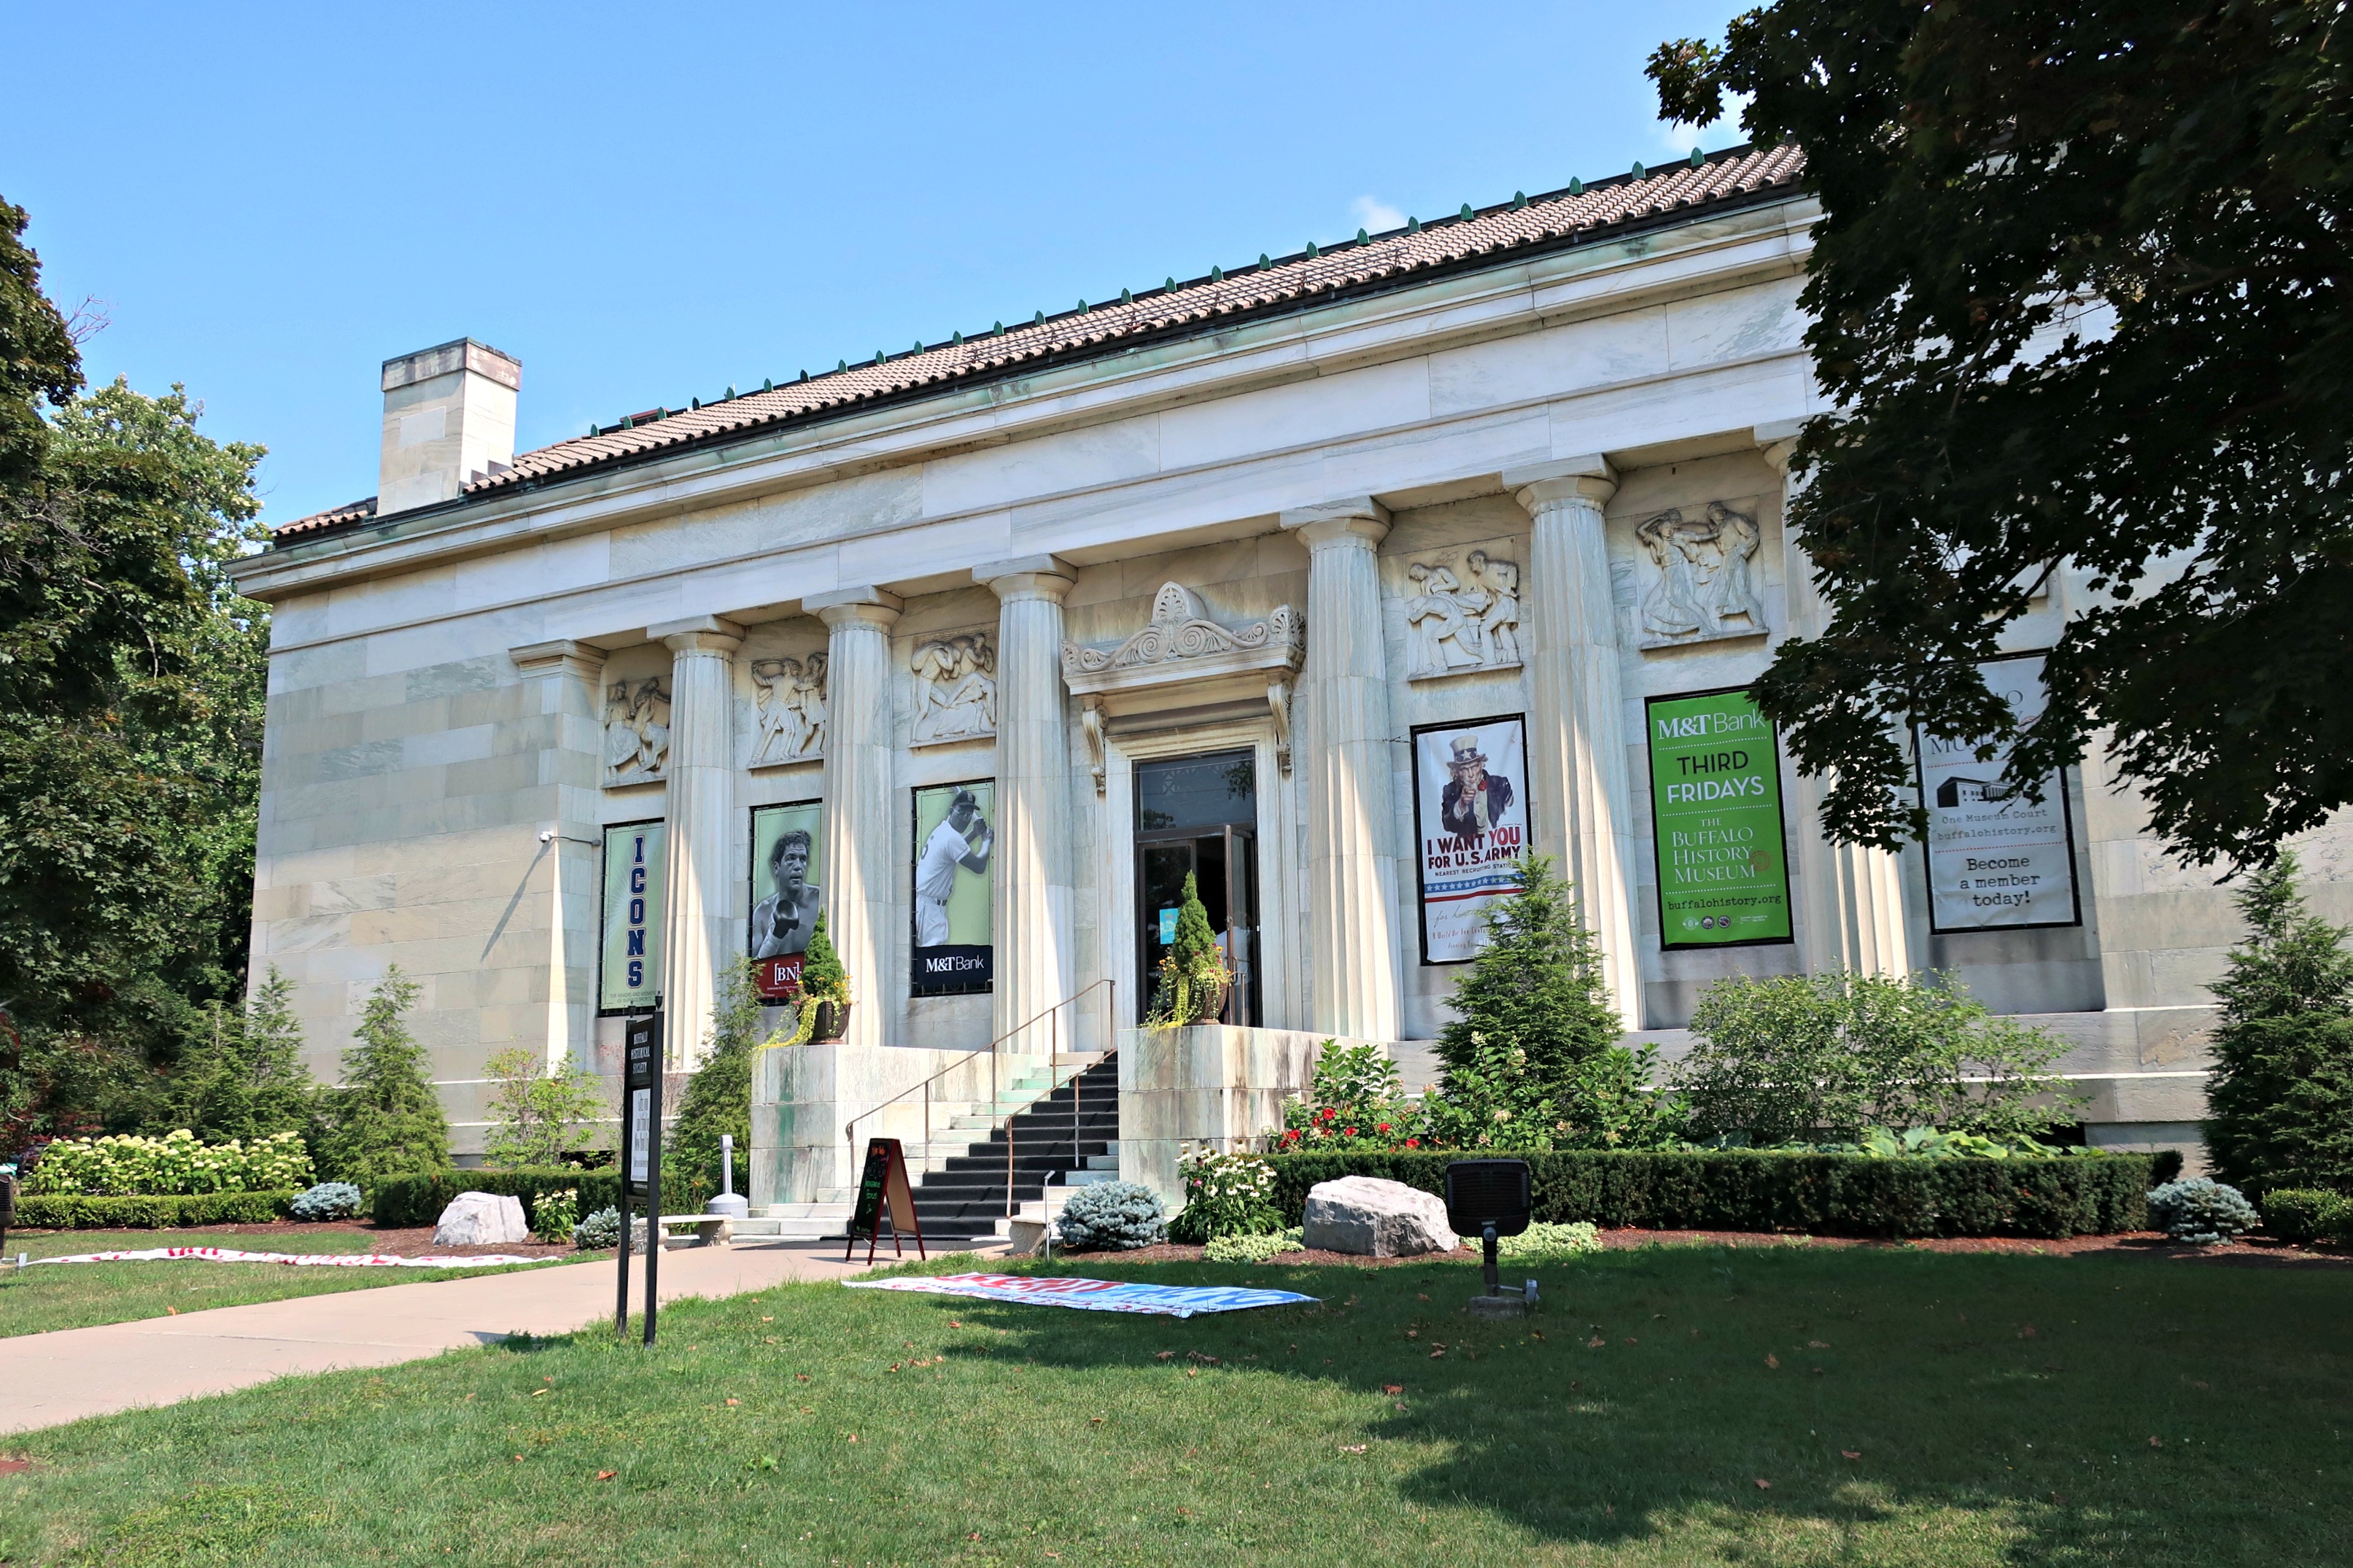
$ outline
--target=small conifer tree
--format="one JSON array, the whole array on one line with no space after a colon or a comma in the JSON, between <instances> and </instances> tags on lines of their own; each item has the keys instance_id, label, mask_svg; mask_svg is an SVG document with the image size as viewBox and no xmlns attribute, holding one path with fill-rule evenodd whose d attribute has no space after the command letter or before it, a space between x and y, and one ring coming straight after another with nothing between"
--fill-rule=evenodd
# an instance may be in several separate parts
<instances>
[{"instance_id":1,"label":"small conifer tree","mask_svg":"<svg viewBox=\"0 0 2353 1568\"><path fill-rule=\"evenodd\" d=\"M322 1142L320 1164L325 1176L367 1187L390 1175L433 1173L449 1165L446 1116L427 1075L427 1056L410 1033L406 1017L419 988L395 966L389 966L365 1004L354 1047L343 1055L343 1084L329 1096L330 1126Z\"/></svg>"},{"instance_id":2,"label":"small conifer tree","mask_svg":"<svg viewBox=\"0 0 2353 1568\"><path fill-rule=\"evenodd\" d=\"M662 1155L665 1173L708 1184L712 1193L720 1190L721 1135L732 1134L734 1140L733 1191L747 1194L750 1119L754 1068L759 1048L772 1041L762 1035L762 1002L752 961L740 958L721 978L704 1058L685 1089ZM813 935L809 952L814 958L818 938Z\"/></svg>"},{"instance_id":3,"label":"small conifer tree","mask_svg":"<svg viewBox=\"0 0 2353 1568\"><path fill-rule=\"evenodd\" d=\"M1599 942L1578 917L1568 883L1552 874L1552 861L1546 857L1525 857L1514 867L1515 891L1488 910L1486 944L1462 974L1447 1006L1459 1016L1441 1029L1436 1052L1448 1069L1478 1068L1491 1049L1517 1050L1525 1054L1529 1070L1548 1086L1571 1077L1577 1067L1614 1046L1621 1031L1620 1018L1608 998Z\"/></svg>"},{"instance_id":4,"label":"small conifer tree","mask_svg":"<svg viewBox=\"0 0 2353 1568\"><path fill-rule=\"evenodd\" d=\"M216 1005L206 1029L185 1049L170 1091L172 1126L185 1127L206 1142L248 1141L290 1131L300 1133L315 1148L320 1132L321 1089L303 1058L305 1035L290 1005L291 984L274 965L238 1014L228 1014Z\"/></svg>"},{"instance_id":5,"label":"small conifer tree","mask_svg":"<svg viewBox=\"0 0 2353 1568\"><path fill-rule=\"evenodd\" d=\"M1149 1021L1155 1026L1178 1027L1216 1019L1222 1011L1233 979L1198 894L1196 874L1186 874L1174 940L1159 966Z\"/></svg>"},{"instance_id":6,"label":"small conifer tree","mask_svg":"<svg viewBox=\"0 0 2353 1568\"><path fill-rule=\"evenodd\" d=\"M2293 855L2283 852L2272 865L2253 872L2236 901L2250 928L2246 940L2230 954L2228 973L2211 987L2222 1005L2222 1020L2211 1047L2219 1066L2209 1085L2205 1135L2218 1178L2252 1192L2306 1187L2353 1192L2353 955L2345 945L2353 930L2331 924L2310 912L2296 885L2297 866Z\"/></svg>"},{"instance_id":7,"label":"small conifer tree","mask_svg":"<svg viewBox=\"0 0 2353 1568\"><path fill-rule=\"evenodd\" d=\"M827 1001L847 1005L851 999L849 981L828 931L826 915L820 910L806 951L799 981L803 994L810 1002Z\"/></svg>"}]
</instances>

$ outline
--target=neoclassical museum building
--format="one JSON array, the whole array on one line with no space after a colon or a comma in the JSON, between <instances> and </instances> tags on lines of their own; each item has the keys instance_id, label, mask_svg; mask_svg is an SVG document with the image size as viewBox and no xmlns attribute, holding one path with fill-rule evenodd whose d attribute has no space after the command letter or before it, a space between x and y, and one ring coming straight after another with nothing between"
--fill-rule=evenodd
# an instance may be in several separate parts
<instances>
[{"instance_id":1,"label":"neoclassical museum building","mask_svg":"<svg viewBox=\"0 0 2353 1568\"><path fill-rule=\"evenodd\" d=\"M462 1153L480 1146L487 1058L510 1047L611 1075L626 1013L663 1000L673 1069L697 1060L720 982L741 956L771 990L797 964L820 909L856 995L846 1037L765 1070L755 1198L782 1205L839 1192L851 1118L976 1051L1101 1051L1138 1021L1189 873L1239 973L1228 1022L1267 1033L1384 1041L1418 1086L1483 908L1523 848L1553 856L1572 881L1628 1029L1676 1054L1697 994L1727 973L1952 970L1991 1006L2060 1032L2096 1145L2196 1145L2214 977L2239 929L2227 889L2160 852L2136 798L2091 759L2035 802L2004 797L1996 763L1923 754L1932 837L1898 858L1824 842L1817 799L1744 693L1780 640L1820 623L1807 561L1782 531L1785 468L1799 423L1818 411L1798 302L1815 213L1789 148L1735 150L1244 264L639 412L533 452L512 450L521 364L470 338L385 361L378 494L283 526L236 575L274 615L252 952L290 978L318 1068L331 1076L369 990L393 963L422 984L416 1014ZM2074 588L2059 578L1995 671L2026 704ZM2343 858L2332 834L2305 855L2320 879Z\"/></svg>"}]
</instances>

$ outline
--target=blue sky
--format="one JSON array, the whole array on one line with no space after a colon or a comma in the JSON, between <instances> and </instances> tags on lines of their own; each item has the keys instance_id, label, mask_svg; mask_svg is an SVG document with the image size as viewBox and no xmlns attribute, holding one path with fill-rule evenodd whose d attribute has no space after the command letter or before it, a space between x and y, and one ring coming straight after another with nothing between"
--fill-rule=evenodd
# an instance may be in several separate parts
<instances>
[{"instance_id":1,"label":"blue sky","mask_svg":"<svg viewBox=\"0 0 2353 1568\"><path fill-rule=\"evenodd\" d=\"M622 415L1094 299L1400 222L1737 141L1737 129L1662 126L1641 63L1662 37L1719 32L1737 4L1692 0L1646 5L1020 7L412 4L391 6L0 6L15 70L0 139L0 195L28 209L49 292L65 307L95 296L111 321L83 350L93 382L122 374L143 391L180 381L206 404L209 433L265 443L265 520L281 521L375 491L381 359L469 334L522 360L519 447L537 447Z\"/></svg>"}]
</instances>

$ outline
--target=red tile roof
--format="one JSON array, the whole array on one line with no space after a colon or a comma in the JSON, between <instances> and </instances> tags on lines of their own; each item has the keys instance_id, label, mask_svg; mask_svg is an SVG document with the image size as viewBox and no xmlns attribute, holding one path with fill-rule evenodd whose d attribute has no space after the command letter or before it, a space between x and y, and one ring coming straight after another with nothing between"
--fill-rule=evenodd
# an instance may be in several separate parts
<instances>
[{"instance_id":1,"label":"red tile roof","mask_svg":"<svg viewBox=\"0 0 2353 1568\"><path fill-rule=\"evenodd\" d=\"M843 412L860 405L935 390L1057 359L1085 357L1122 340L1176 332L1459 264L1506 258L1514 249L1609 231L1796 191L1804 156L1796 146L1733 149L1704 160L1554 193L1276 261L974 336L692 408L633 416L628 423L519 455L511 468L471 480L460 494L471 498L788 421ZM279 525L275 539L305 537L373 520L374 499Z\"/></svg>"}]
</instances>

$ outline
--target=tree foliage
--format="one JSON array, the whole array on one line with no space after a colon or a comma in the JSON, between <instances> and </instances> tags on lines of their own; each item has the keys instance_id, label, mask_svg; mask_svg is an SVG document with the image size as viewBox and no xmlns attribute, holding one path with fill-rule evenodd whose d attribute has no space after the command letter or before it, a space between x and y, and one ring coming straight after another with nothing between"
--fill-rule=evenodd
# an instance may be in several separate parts
<instances>
[{"instance_id":1,"label":"tree foliage","mask_svg":"<svg viewBox=\"0 0 2353 1568\"><path fill-rule=\"evenodd\" d=\"M589 1147L588 1126L609 1112L601 1080L596 1075L576 1070L545 1072L538 1054L518 1046L492 1054L484 1068L493 1085L488 1108L491 1122L484 1138L483 1154L491 1165L517 1169L555 1168Z\"/></svg>"},{"instance_id":2,"label":"tree foliage","mask_svg":"<svg viewBox=\"0 0 2353 1568\"><path fill-rule=\"evenodd\" d=\"M692 1176L720 1190L722 1133L734 1137L733 1192L747 1194L753 1075L757 1051L771 1040L762 1033L762 1002L751 960L740 958L721 975L703 1059L682 1093L663 1152L665 1175Z\"/></svg>"},{"instance_id":3,"label":"tree foliage","mask_svg":"<svg viewBox=\"0 0 2353 1568\"><path fill-rule=\"evenodd\" d=\"M1832 972L1810 976L1729 977L1709 986L1693 1013L1694 1048L1675 1066L1674 1085L1688 1101L1694 1136L1757 1143L1858 1139L1868 1129L1933 1128L2003 1139L2036 1136L2073 1119L2079 1104L2048 1069L2066 1047L2056 1037L1991 1014L1951 976L1894 977Z\"/></svg>"},{"instance_id":4,"label":"tree foliage","mask_svg":"<svg viewBox=\"0 0 2353 1568\"><path fill-rule=\"evenodd\" d=\"M1174 939L1156 971L1155 988L1146 1021L1154 1027L1177 1027L1216 1021L1222 1012L1233 978L1198 893L1196 874L1188 870L1184 880Z\"/></svg>"},{"instance_id":5,"label":"tree foliage","mask_svg":"<svg viewBox=\"0 0 2353 1568\"><path fill-rule=\"evenodd\" d=\"M2107 728L2116 765L2147 792L2157 833L2189 860L2263 863L2276 844L2353 798L2353 650L2344 606L2352 597L2353 310L2350 307L2353 72L2337 5L2315 0L2099 0L2053 5L2003 0L1781 0L1733 20L1724 44L1663 44L1650 63L1667 116L1705 123L1736 93L1751 136L1805 147L1805 185L1822 203L1802 300L1815 374L1836 413L1808 423L1795 450L1791 524L1810 553L1831 620L1822 636L1782 644L1757 694L1807 773L1832 773L1826 823L1837 838L1893 847L1924 828L1898 731L1914 718L1932 735L1992 748L2017 734L2009 777L2031 792ZM2047 661L2052 702L2025 731L1974 671L2038 593L2060 583L2069 617Z\"/></svg>"},{"instance_id":6,"label":"tree foliage","mask_svg":"<svg viewBox=\"0 0 2353 1568\"><path fill-rule=\"evenodd\" d=\"M2345 946L2353 931L2312 915L2297 888L2295 858L2284 852L2274 864L2252 874L2236 900L2249 933L2230 956L2227 974L2212 987L2222 1005L2222 1019L2211 1046L2218 1066L2208 1085L2209 1115L2204 1136L2220 1178L2257 1194L2279 1188L2320 1188L2353 1193L2353 953Z\"/></svg>"},{"instance_id":7,"label":"tree foliage","mask_svg":"<svg viewBox=\"0 0 2353 1568\"><path fill-rule=\"evenodd\" d=\"M38 287L37 261L21 241L25 214L0 202L0 925L10 936L0 947L1 1142L142 1124L169 1098L158 1076L208 1029L206 1005L243 992L268 630L261 607L236 596L224 568L256 535L252 473L261 447L214 442L196 429L202 409L179 388L152 399L118 382L85 396L71 338Z\"/></svg>"},{"instance_id":8,"label":"tree foliage","mask_svg":"<svg viewBox=\"0 0 2353 1568\"><path fill-rule=\"evenodd\" d=\"M283 1132L297 1132L315 1145L321 1131L321 1089L304 1060L305 1035L290 1006L291 984L273 965L243 1008L234 1014L216 1002L209 1011L208 1030L186 1046L167 1089L174 1122L208 1142L249 1141Z\"/></svg>"},{"instance_id":9,"label":"tree foliage","mask_svg":"<svg viewBox=\"0 0 2353 1568\"><path fill-rule=\"evenodd\" d=\"M369 1188L386 1176L431 1173L449 1165L447 1118L429 1079L427 1054L411 1035L406 1018L419 988L395 966L389 966L365 1003L353 1046L343 1058L343 1082L329 1097L329 1126L322 1141L320 1164L322 1175Z\"/></svg>"}]
</instances>

